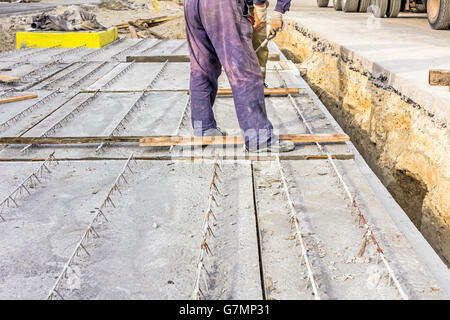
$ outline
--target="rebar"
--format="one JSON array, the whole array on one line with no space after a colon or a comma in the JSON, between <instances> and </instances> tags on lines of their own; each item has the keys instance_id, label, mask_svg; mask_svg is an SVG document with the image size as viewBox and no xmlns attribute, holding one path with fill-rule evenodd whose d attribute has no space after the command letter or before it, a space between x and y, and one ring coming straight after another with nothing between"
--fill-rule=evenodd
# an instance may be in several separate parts
<instances>
[{"instance_id":1,"label":"rebar","mask_svg":"<svg viewBox=\"0 0 450 320\"><path fill-rule=\"evenodd\" d=\"M16 122L23 118L28 114L35 110L47 102L60 93L59 90L56 90L46 96L42 99L22 111L11 118L0 124L0 131L2 131L9 127L14 122Z\"/></svg>"},{"instance_id":2,"label":"rebar","mask_svg":"<svg viewBox=\"0 0 450 320\"><path fill-rule=\"evenodd\" d=\"M57 297L64 299L62 295L59 291L66 276L67 272L77 256L79 255L81 251L85 252L89 257L90 255L86 243L90 236L97 238L100 237L98 233L94 228L94 226L101 217L108 223L108 220L103 212L104 208L109 204L116 207L111 197L116 191L121 194L120 185L124 183L129 184L125 178L125 173L127 172L127 168L130 173L134 174L130 167L131 160L136 161L133 156L133 154L130 154L123 168L112 185L100 206L96 209L96 213L83 234L62 270L55 283L48 293L47 300L52 300Z\"/></svg>"},{"instance_id":3,"label":"rebar","mask_svg":"<svg viewBox=\"0 0 450 320\"><path fill-rule=\"evenodd\" d=\"M167 41L166 39L162 40L159 40L151 46L150 47L143 50L138 53L139 56L143 56L147 54L150 51L164 43L168 42Z\"/></svg>"},{"instance_id":4,"label":"rebar","mask_svg":"<svg viewBox=\"0 0 450 320\"><path fill-rule=\"evenodd\" d=\"M208 285L207 278L205 277L210 277L205 265L205 258L209 255L213 255L210 247L207 241L209 240L211 236L214 236L211 226L210 220L211 216L215 221L216 218L213 212L213 202L217 207L216 197L221 194L217 186L216 178L219 182L218 172L219 170L222 172L219 162L219 156L217 152L214 160L212 177L209 189L207 210L206 208L204 223L203 226L203 234L198 261L197 268L196 278L192 295L192 299L198 300L205 296L203 291L201 288L201 282L202 277L207 291Z\"/></svg>"},{"instance_id":5,"label":"rebar","mask_svg":"<svg viewBox=\"0 0 450 320\"><path fill-rule=\"evenodd\" d=\"M37 77L40 78L39 73L42 73L51 68L56 67L60 68L60 63L56 61L54 61L47 63L45 66L41 67L30 72L22 77L22 81L27 81L31 79L37 74ZM73 63L64 67L63 69L67 68L74 64L75 63ZM42 81L46 79L40 79Z\"/></svg>"},{"instance_id":6,"label":"rebar","mask_svg":"<svg viewBox=\"0 0 450 320\"><path fill-rule=\"evenodd\" d=\"M163 64L162 66L156 75L151 82L146 88L144 91L146 91L152 89L153 87L164 72L167 68L168 64L168 60L166 60Z\"/></svg>"},{"instance_id":7,"label":"rebar","mask_svg":"<svg viewBox=\"0 0 450 320\"><path fill-rule=\"evenodd\" d=\"M104 52L112 47L116 46L125 41L125 38L123 38L115 41L99 49L82 56L79 60L84 62L89 60L88 59L100 54Z\"/></svg>"},{"instance_id":8,"label":"rebar","mask_svg":"<svg viewBox=\"0 0 450 320\"><path fill-rule=\"evenodd\" d=\"M126 123L128 123L132 113L136 112L142 106L145 96L143 92L138 99L132 105L128 110L121 120L118 123L112 130L108 135L109 136L113 136L119 133L121 129L126 129L125 124ZM107 143L100 143L96 149L96 152L100 151Z\"/></svg>"},{"instance_id":9,"label":"rebar","mask_svg":"<svg viewBox=\"0 0 450 320\"><path fill-rule=\"evenodd\" d=\"M67 73L63 74L63 75L47 84L40 89L46 89L54 87L55 85L56 84L67 79L73 78L77 78L75 75L91 65L91 63L84 63L79 62L75 63L80 65Z\"/></svg>"},{"instance_id":10,"label":"rebar","mask_svg":"<svg viewBox=\"0 0 450 320\"><path fill-rule=\"evenodd\" d=\"M0 219L4 222L6 221L3 215L3 211L12 203L17 207L19 207L18 201L17 201L20 196L26 192L26 194L30 195L30 187L34 187L36 184L41 183L40 176L42 179L44 172L51 173L49 168L51 164L55 162L58 163L54 156L55 151L49 155L49 156L38 168L25 179L23 180L21 184L12 191L0 204Z\"/></svg>"},{"instance_id":11,"label":"rebar","mask_svg":"<svg viewBox=\"0 0 450 320\"><path fill-rule=\"evenodd\" d=\"M174 136L178 136L181 129L181 126L186 116L188 110L190 106L190 97L189 95L185 104L184 108L177 126ZM169 153L173 151L174 145L171 145L169 149Z\"/></svg>"},{"instance_id":12,"label":"rebar","mask_svg":"<svg viewBox=\"0 0 450 320\"><path fill-rule=\"evenodd\" d=\"M401 285L396 276L385 257L383 252L378 242L375 237L373 232L371 228L368 224L357 203L355 198L351 193L347 185L339 171L331 155L322 147L320 143L317 142L315 143L318 148L320 152L326 156L334 171L340 183L343 187L347 196L350 201L352 206L356 209L358 217L364 221L365 233L370 235L370 238L375 246L378 254L385 266L391 279L392 279L400 295L404 300L408 300L409 298L404 291ZM293 107L310 134L314 134L313 130L306 120L306 119L291 94L289 94L288 97ZM278 72L278 68L274 69Z\"/></svg>"},{"instance_id":13,"label":"rebar","mask_svg":"<svg viewBox=\"0 0 450 320\"><path fill-rule=\"evenodd\" d=\"M53 134L56 130L57 129L61 127L67 122L75 116L75 114L80 112L81 111L94 100L97 98L100 92L98 89L94 94L85 100L84 102L77 106L73 109L60 120L51 127L39 136L42 137L47 137L51 134ZM20 151L23 152L33 146L32 144L26 146Z\"/></svg>"},{"instance_id":14,"label":"rebar","mask_svg":"<svg viewBox=\"0 0 450 320\"><path fill-rule=\"evenodd\" d=\"M145 42L144 40L139 40L139 41L131 46L128 47L112 56L111 55L111 59L116 60L120 60L122 56L135 50L142 46Z\"/></svg>"},{"instance_id":15,"label":"rebar","mask_svg":"<svg viewBox=\"0 0 450 320\"><path fill-rule=\"evenodd\" d=\"M110 63L108 61L104 61L106 62L103 62L98 66L88 73L81 78L76 81L67 87L70 89L78 88L80 85L82 83L90 78L97 73L104 67Z\"/></svg>"},{"instance_id":16,"label":"rebar","mask_svg":"<svg viewBox=\"0 0 450 320\"><path fill-rule=\"evenodd\" d=\"M70 50L65 50L62 52L51 56L52 61L58 62L62 61L64 57L75 53L79 52L86 47L86 45L82 45L82 46L77 47L69 49Z\"/></svg>"},{"instance_id":17,"label":"rebar","mask_svg":"<svg viewBox=\"0 0 450 320\"><path fill-rule=\"evenodd\" d=\"M102 89L106 89L107 88L116 82L125 74L131 70L135 64L135 61L134 61L130 63L126 66L126 67L102 86Z\"/></svg>"},{"instance_id":18,"label":"rebar","mask_svg":"<svg viewBox=\"0 0 450 320\"><path fill-rule=\"evenodd\" d=\"M314 275L311 262L309 260L306 248L300 228L298 216L289 192L287 181L285 177L283 168L280 161L278 154L276 156L276 160L279 170L283 186L283 189L289 205L290 211L290 220L295 228L295 236L299 243L301 248L301 254L307 268L308 275L312 288L314 295L315 300L321 300L320 296L318 292L318 287L315 281Z\"/></svg>"},{"instance_id":19,"label":"rebar","mask_svg":"<svg viewBox=\"0 0 450 320\"><path fill-rule=\"evenodd\" d=\"M29 61L29 58L45 53L59 47L59 46L60 45L56 46L45 48L36 49L31 51L31 52L26 54L22 56L20 56L20 59L23 61Z\"/></svg>"}]
</instances>

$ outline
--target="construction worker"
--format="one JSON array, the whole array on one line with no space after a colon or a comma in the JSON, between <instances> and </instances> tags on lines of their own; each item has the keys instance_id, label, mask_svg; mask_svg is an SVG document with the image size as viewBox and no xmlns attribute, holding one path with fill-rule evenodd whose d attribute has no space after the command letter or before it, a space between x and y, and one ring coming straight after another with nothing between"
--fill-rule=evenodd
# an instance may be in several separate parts
<instances>
[{"instance_id":1,"label":"construction worker","mask_svg":"<svg viewBox=\"0 0 450 320\"><path fill-rule=\"evenodd\" d=\"M249 13L253 21L253 34L252 43L255 50L263 43L267 36L267 9L269 6L269 0L246 0L249 8ZM275 10L272 15L269 34L273 33L273 30L282 28L283 21L282 20L282 14L289 10L291 0L278 0L276 6ZM266 76L266 65L268 60L269 50L267 45L258 50L256 53L261 70L264 83Z\"/></svg>"},{"instance_id":2,"label":"construction worker","mask_svg":"<svg viewBox=\"0 0 450 320\"><path fill-rule=\"evenodd\" d=\"M184 6L187 40L189 46L191 71L190 78L191 106L191 119L195 136L213 136L226 135L217 128L212 107L216 97L218 86L218 78L223 67L230 83L239 124L244 136L246 149L252 152L268 151L275 152L292 151L295 147L291 140L280 140L273 132L273 127L267 116L264 98L264 86L258 61L251 41L253 30L252 25L248 17L248 9L246 0L223 0L219 1L203 0L185 0ZM281 14L274 23L274 26L282 26Z\"/></svg>"}]
</instances>

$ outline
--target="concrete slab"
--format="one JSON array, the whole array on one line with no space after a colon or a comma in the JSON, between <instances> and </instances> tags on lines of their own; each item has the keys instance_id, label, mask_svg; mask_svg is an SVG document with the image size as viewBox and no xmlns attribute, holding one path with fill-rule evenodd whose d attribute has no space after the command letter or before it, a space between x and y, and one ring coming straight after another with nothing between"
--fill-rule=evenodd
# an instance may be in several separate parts
<instances>
[{"instance_id":1,"label":"concrete slab","mask_svg":"<svg viewBox=\"0 0 450 320\"><path fill-rule=\"evenodd\" d=\"M282 164L287 177L291 195L300 223L302 233L322 299L401 299L395 287L388 284L386 270L382 264L378 263L376 249L371 243L367 243L364 253L360 258L358 254L362 247L364 230L358 222L341 185L330 164L325 159L315 161L284 161ZM275 162L254 162L254 167L259 225L261 229L263 260L268 296L277 299L313 299L312 290L306 286L309 282L305 266L298 257L301 247L295 243L289 219L289 212L285 205L278 167ZM381 205L382 200L371 189L358 171L356 163L352 160L338 161L338 167L355 195L363 213L374 228L375 235L391 265L411 299L448 299L448 295L441 289L436 289L439 285L434 281L430 271L408 244L407 240L395 226L386 210Z\"/></svg>"}]
</instances>

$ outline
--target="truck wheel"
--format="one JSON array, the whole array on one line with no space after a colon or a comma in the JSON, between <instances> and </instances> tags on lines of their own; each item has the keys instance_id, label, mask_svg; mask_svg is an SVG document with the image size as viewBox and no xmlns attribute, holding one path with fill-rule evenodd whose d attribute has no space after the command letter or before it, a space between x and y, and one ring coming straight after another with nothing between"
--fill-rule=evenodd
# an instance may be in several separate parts
<instances>
[{"instance_id":1,"label":"truck wheel","mask_svg":"<svg viewBox=\"0 0 450 320\"><path fill-rule=\"evenodd\" d=\"M333 0L333 6L335 11L341 11L342 9L342 0Z\"/></svg>"},{"instance_id":2,"label":"truck wheel","mask_svg":"<svg viewBox=\"0 0 450 320\"><path fill-rule=\"evenodd\" d=\"M448 29L450 25L450 0L427 0L427 14L429 23L432 28L438 30Z\"/></svg>"},{"instance_id":3,"label":"truck wheel","mask_svg":"<svg viewBox=\"0 0 450 320\"><path fill-rule=\"evenodd\" d=\"M367 12L367 10L371 2L371 0L360 0L358 11L363 13Z\"/></svg>"},{"instance_id":4,"label":"truck wheel","mask_svg":"<svg viewBox=\"0 0 450 320\"><path fill-rule=\"evenodd\" d=\"M387 17L392 18L396 18L398 15L400 11L401 7L401 0L389 0L388 3L387 11L386 13Z\"/></svg>"},{"instance_id":5,"label":"truck wheel","mask_svg":"<svg viewBox=\"0 0 450 320\"><path fill-rule=\"evenodd\" d=\"M373 15L374 16L378 18L384 18L386 14L389 0L373 0L372 3L371 8L372 6L372 11L371 11Z\"/></svg>"},{"instance_id":6,"label":"truck wheel","mask_svg":"<svg viewBox=\"0 0 450 320\"><path fill-rule=\"evenodd\" d=\"M342 0L342 10L345 12L357 12L358 10L359 0Z\"/></svg>"},{"instance_id":7,"label":"truck wheel","mask_svg":"<svg viewBox=\"0 0 450 320\"><path fill-rule=\"evenodd\" d=\"M329 0L317 0L317 6L320 7L327 7L329 2Z\"/></svg>"}]
</instances>

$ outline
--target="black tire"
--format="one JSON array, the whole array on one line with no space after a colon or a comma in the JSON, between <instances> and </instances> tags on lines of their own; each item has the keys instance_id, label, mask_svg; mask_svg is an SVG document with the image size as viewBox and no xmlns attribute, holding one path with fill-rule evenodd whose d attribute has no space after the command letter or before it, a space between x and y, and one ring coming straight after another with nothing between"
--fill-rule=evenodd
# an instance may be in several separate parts
<instances>
[{"instance_id":1,"label":"black tire","mask_svg":"<svg viewBox=\"0 0 450 320\"><path fill-rule=\"evenodd\" d=\"M342 0L333 0L333 6L335 11L341 11L342 9Z\"/></svg>"},{"instance_id":2,"label":"black tire","mask_svg":"<svg viewBox=\"0 0 450 320\"><path fill-rule=\"evenodd\" d=\"M329 1L330 0L317 0L317 6L320 7L328 7Z\"/></svg>"},{"instance_id":3,"label":"black tire","mask_svg":"<svg viewBox=\"0 0 450 320\"><path fill-rule=\"evenodd\" d=\"M436 30L444 30L450 28L450 0L427 0L427 14L429 23L432 28Z\"/></svg>"},{"instance_id":4,"label":"black tire","mask_svg":"<svg viewBox=\"0 0 450 320\"><path fill-rule=\"evenodd\" d=\"M396 18L398 15L401 9L401 0L389 0L388 3L387 11L386 12L386 16L389 18Z\"/></svg>"},{"instance_id":5,"label":"black tire","mask_svg":"<svg viewBox=\"0 0 450 320\"><path fill-rule=\"evenodd\" d=\"M342 0L342 10L345 12L356 12L358 11L359 1L360 0Z\"/></svg>"},{"instance_id":6,"label":"black tire","mask_svg":"<svg viewBox=\"0 0 450 320\"><path fill-rule=\"evenodd\" d=\"M360 0L359 5L358 12L362 12L363 13L367 12L367 10L370 4L371 4L371 0Z\"/></svg>"},{"instance_id":7,"label":"black tire","mask_svg":"<svg viewBox=\"0 0 450 320\"><path fill-rule=\"evenodd\" d=\"M373 0L371 5L372 7L372 13L374 17L380 18L384 18L386 14L389 0Z\"/></svg>"}]
</instances>

